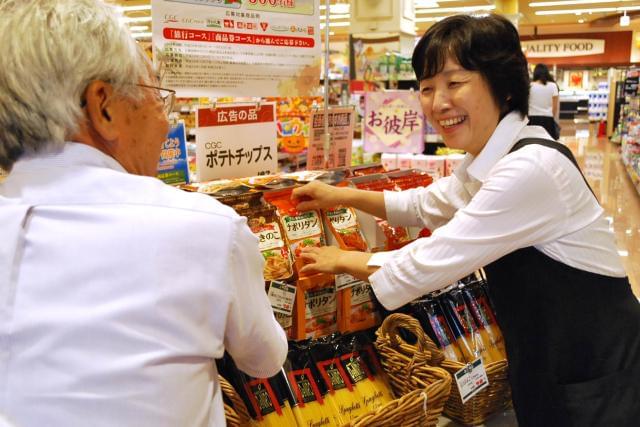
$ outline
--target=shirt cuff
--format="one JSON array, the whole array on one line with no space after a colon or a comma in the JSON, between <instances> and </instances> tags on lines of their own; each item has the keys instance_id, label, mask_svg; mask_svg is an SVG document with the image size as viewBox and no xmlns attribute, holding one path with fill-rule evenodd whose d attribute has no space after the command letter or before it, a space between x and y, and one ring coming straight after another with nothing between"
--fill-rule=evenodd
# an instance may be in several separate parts
<instances>
[{"instance_id":1,"label":"shirt cuff","mask_svg":"<svg viewBox=\"0 0 640 427\"><path fill-rule=\"evenodd\" d=\"M369 283L370 283L376 297L381 304L388 310L394 310L402 306L403 302L398 297L398 293L394 291L394 287L392 279L389 275L384 266L368 277Z\"/></svg>"},{"instance_id":2,"label":"shirt cuff","mask_svg":"<svg viewBox=\"0 0 640 427\"><path fill-rule=\"evenodd\" d=\"M385 209L387 216L387 220L389 224L394 225L406 224L408 219L411 223L416 222L413 206L411 202L411 196L412 190L406 190L401 192L393 191L384 191L384 197Z\"/></svg>"},{"instance_id":3,"label":"shirt cuff","mask_svg":"<svg viewBox=\"0 0 640 427\"><path fill-rule=\"evenodd\" d=\"M389 259L390 259L393 254L393 252L377 252L372 254L372 255L367 263L368 268L369 267L380 267Z\"/></svg>"}]
</instances>

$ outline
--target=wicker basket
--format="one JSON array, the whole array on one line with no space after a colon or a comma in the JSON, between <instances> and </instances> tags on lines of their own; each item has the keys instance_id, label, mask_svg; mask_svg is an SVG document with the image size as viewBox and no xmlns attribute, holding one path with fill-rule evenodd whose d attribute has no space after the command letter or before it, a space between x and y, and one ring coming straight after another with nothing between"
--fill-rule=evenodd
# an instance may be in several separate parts
<instances>
[{"instance_id":1,"label":"wicker basket","mask_svg":"<svg viewBox=\"0 0 640 427\"><path fill-rule=\"evenodd\" d=\"M444 414L448 417L461 423L467 425L476 425L484 423L487 419L498 412L508 409L511 405L511 390L508 381L507 374L508 362L505 360L490 363L485 366L486 373L489 381L489 385L475 396L463 404L457 387L453 386L450 396L445 405ZM462 363L445 359L440 366L449 372L452 375L467 365Z\"/></svg>"},{"instance_id":2,"label":"wicker basket","mask_svg":"<svg viewBox=\"0 0 640 427\"><path fill-rule=\"evenodd\" d=\"M232 407L224 403L224 409L227 426L232 427L244 427L252 425L251 419L247 408L241 397L237 393L231 384L225 379L222 376L218 375L218 379L220 384L221 390L232 403Z\"/></svg>"},{"instance_id":3,"label":"wicker basket","mask_svg":"<svg viewBox=\"0 0 640 427\"><path fill-rule=\"evenodd\" d=\"M377 332L376 348L380 354L380 359L394 394L401 397L370 413L357 418L350 423L351 427L404 426L435 426L446 402L451 388L451 376L443 369L429 365L442 362L442 355L423 331L417 321L412 317L401 314L393 314L387 317ZM417 337L417 348L406 344L398 335L398 328L406 329Z\"/></svg>"}]
</instances>

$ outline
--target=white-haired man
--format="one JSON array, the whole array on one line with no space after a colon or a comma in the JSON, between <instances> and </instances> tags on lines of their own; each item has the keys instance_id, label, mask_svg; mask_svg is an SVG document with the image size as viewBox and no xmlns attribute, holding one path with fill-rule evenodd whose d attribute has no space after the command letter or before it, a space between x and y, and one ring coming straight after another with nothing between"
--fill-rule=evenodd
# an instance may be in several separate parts
<instances>
[{"instance_id":1,"label":"white-haired man","mask_svg":"<svg viewBox=\"0 0 640 427\"><path fill-rule=\"evenodd\" d=\"M159 87L148 61L120 22L114 8L98 0L0 0L0 132L0 167L11 171L0 191L0 417L18 426L224 426L223 404L214 361L227 349L241 369L254 376L267 377L278 372L288 350L285 335L273 316L264 291L262 256L244 218L208 197L183 193L153 178L168 127L166 112L173 102L173 92Z\"/></svg>"}]
</instances>

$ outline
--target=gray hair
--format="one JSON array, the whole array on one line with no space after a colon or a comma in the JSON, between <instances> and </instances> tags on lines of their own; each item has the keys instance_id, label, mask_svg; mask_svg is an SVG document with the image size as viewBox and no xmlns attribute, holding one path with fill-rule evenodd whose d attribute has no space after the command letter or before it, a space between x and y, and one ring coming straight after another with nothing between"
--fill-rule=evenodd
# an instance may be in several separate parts
<instances>
[{"instance_id":1,"label":"gray hair","mask_svg":"<svg viewBox=\"0 0 640 427\"><path fill-rule=\"evenodd\" d=\"M132 38L115 7L98 0L0 0L0 58L4 59L0 71L0 168L7 170L23 155L62 147L69 136L76 132L84 117L81 105L84 93L90 81L99 80L111 83L118 94L136 99L141 99L141 90L131 83L149 82L151 70L150 61Z\"/></svg>"}]
</instances>

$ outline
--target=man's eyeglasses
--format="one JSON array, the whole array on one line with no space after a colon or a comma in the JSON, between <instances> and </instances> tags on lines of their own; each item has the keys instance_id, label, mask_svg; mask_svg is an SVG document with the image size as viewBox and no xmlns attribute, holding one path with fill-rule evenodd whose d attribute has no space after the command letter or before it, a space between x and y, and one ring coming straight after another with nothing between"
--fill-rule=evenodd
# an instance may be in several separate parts
<instances>
[{"instance_id":1,"label":"man's eyeglasses","mask_svg":"<svg viewBox=\"0 0 640 427\"><path fill-rule=\"evenodd\" d=\"M171 113L175 104L175 97L176 91L171 89L162 88L162 87L153 86L142 84L135 84L136 86L151 89L157 90L157 94L159 99L163 102L163 107L165 114Z\"/></svg>"},{"instance_id":2,"label":"man's eyeglasses","mask_svg":"<svg viewBox=\"0 0 640 427\"><path fill-rule=\"evenodd\" d=\"M163 102L163 112L167 115L172 112L175 104L175 96L176 92L175 90L154 86L142 84L133 84L140 87L157 90L158 99ZM83 98L80 104L81 108L84 108L86 105L86 99Z\"/></svg>"}]
</instances>

